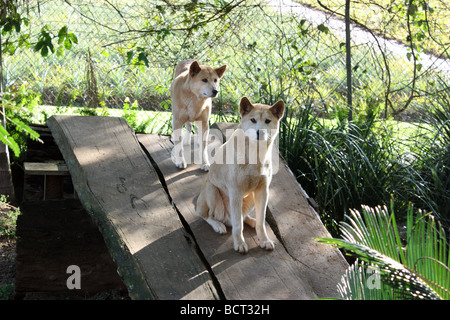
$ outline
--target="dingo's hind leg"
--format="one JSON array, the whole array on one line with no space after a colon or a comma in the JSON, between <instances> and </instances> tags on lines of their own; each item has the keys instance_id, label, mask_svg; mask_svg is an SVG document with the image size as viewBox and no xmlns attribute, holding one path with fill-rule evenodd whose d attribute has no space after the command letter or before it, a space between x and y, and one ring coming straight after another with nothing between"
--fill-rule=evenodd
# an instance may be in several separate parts
<instances>
[{"instance_id":1,"label":"dingo's hind leg","mask_svg":"<svg viewBox=\"0 0 450 320\"><path fill-rule=\"evenodd\" d=\"M176 167L183 169L187 167L187 165L186 161L184 157L183 140L181 136L181 134L183 123L182 121L173 117L173 126L172 141L174 145L174 146L171 153L171 158L172 162L176 165Z\"/></svg>"},{"instance_id":2,"label":"dingo's hind leg","mask_svg":"<svg viewBox=\"0 0 450 320\"><path fill-rule=\"evenodd\" d=\"M248 217L245 217L244 222L246 224L252 228L255 228L256 226L256 219L250 216L246 216Z\"/></svg>"},{"instance_id":3,"label":"dingo's hind leg","mask_svg":"<svg viewBox=\"0 0 450 320\"><path fill-rule=\"evenodd\" d=\"M217 188L206 179L203 186L197 201L196 214L201 217L212 227L214 231L220 234L224 234L227 233L225 224L217 220L216 215L218 214L219 220L223 215L224 208L223 201Z\"/></svg>"}]
</instances>

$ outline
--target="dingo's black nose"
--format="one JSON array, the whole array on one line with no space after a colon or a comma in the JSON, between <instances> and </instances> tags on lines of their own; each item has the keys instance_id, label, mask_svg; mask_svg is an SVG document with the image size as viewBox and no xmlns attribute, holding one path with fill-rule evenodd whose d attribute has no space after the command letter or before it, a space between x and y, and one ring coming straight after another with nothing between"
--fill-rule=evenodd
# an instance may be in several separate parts
<instances>
[{"instance_id":1,"label":"dingo's black nose","mask_svg":"<svg viewBox=\"0 0 450 320\"><path fill-rule=\"evenodd\" d=\"M212 92L212 94L214 97L217 96L218 92L217 90L213 89Z\"/></svg>"}]
</instances>

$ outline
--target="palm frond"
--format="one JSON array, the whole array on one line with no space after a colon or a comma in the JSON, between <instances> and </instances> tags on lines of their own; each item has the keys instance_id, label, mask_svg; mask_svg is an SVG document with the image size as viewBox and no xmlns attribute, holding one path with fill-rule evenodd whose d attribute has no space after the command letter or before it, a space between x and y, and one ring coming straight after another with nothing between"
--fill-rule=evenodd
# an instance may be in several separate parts
<instances>
[{"instance_id":1,"label":"palm frond","mask_svg":"<svg viewBox=\"0 0 450 320\"><path fill-rule=\"evenodd\" d=\"M367 246L338 239L326 239L322 238L320 242L336 245L347 250L348 254L356 257L367 264L368 268L376 272L375 276L379 276L380 287L370 285L371 281L366 272L360 270L360 265L351 266L341 281L339 292L344 299L349 299L354 294L353 299L359 299L363 297L370 297L370 299L377 297L383 300L387 299L400 300L424 300L422 299L436 300L441 298L417 273L391 258L379 252L368 247ZM368 293L368 290L380 290L382 291ZM356 279L360 279L360 283L355 283Z\"/></svg>"},{"instance_id":2,"label":"palm frond","mask_svg":"<svg viewBox=\"0 0 450 320\"><path fill-rule=\"evenodd\" d=\"M399 238L396 232L395 219L392 214L391 216L386 207L381 207L371 208L367 206L362 206L362 214L356 210L350 210L351 216L346 216L350 223L343 222L341 230L345 239L351 242L362 244L379 252L397 261L404 259L402 250L398 250Z\"/></svg>"},{"instance_id":3,"label":"palm frond","mask_svg":"<svg viewBox=\"0 0 450 320\"><path fill-rule=\"evenodd\" d=\"M407 293L411 292L411 286L408 292L406 289L402 290L395 287L392 283L386 284L387 277L386 274L381 272L381 268L366 263L363 261L357 260L354 264L350 266L343 276L341 281L337 286L337 290L340 297L345 300L393 300L416 299L419 297L416 289L414 294L403 294L406 290ZM422 290L422 297L424 294L424 290ZM430 291L426 291L427 294Z\"/></svg>"},{"instance_id":4,"label":"palm frond","mask_svg":"<svg viewBox=\"0 0 450 320\"><path fill-rule=\"evenodd\" d=\"M343 277L339 291L344 298L380 297L387 299L450 299L450 285L449 250L444 230L431 214L426 214L421 211L414 212L412 206L409 207L407 217L407 226L406 244L403 248L396 222L393 208L391 205L391 213L384 207L371 208L364 206L361 211L351 210L351 216L347 217L350 222L341 224L343 239L334 239L326 238L316 239L320 242L330 244L345 249L347 253L366 263L369 268L378 270L384 288L383 295L366 293L367 279L364 272L359 264L351 267ZM354 286L359 282L359 288Z\"/></svg>"}]
</instances>

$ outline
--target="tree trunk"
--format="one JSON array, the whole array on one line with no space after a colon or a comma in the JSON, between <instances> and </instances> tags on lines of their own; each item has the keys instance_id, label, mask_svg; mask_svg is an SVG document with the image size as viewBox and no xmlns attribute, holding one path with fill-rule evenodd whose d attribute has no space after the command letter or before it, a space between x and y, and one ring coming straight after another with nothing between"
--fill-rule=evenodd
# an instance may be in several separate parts
<instances>
[{"instance_id":1,"label":"tree trunk","mask_svg":"<svg viewBox=\"0 0 450 320\"><path fill-rule=\"evenodd\" d=\"M6 145L0 142L0 195L6 195L9 202L14 202L15 200L14 190L13 185L11 172L10 167L9 154L8 149Z\"/></svg>"}]
</instances>

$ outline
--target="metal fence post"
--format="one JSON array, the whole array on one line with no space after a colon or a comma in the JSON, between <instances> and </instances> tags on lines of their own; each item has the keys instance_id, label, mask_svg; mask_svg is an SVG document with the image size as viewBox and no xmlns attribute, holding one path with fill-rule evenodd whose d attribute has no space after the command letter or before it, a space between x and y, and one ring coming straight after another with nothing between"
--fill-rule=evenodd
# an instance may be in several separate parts
<instances>
[{"instance_id":1,"label":"metal fence post","mask_svg":"<svg viewBox=\"0 0 450 320\"><path fill-rule=\"evenodd\" d=\"M346 0L345 13L345 27L346 49L346 65L347 87L347 106L349 110L348 116L348 120L352 122L352 115L353 111L352 102L352 77L351 54L351 45L350 40L351 42L350 19L350 4L351 0Z\"/></svg>"}]
</instances>

